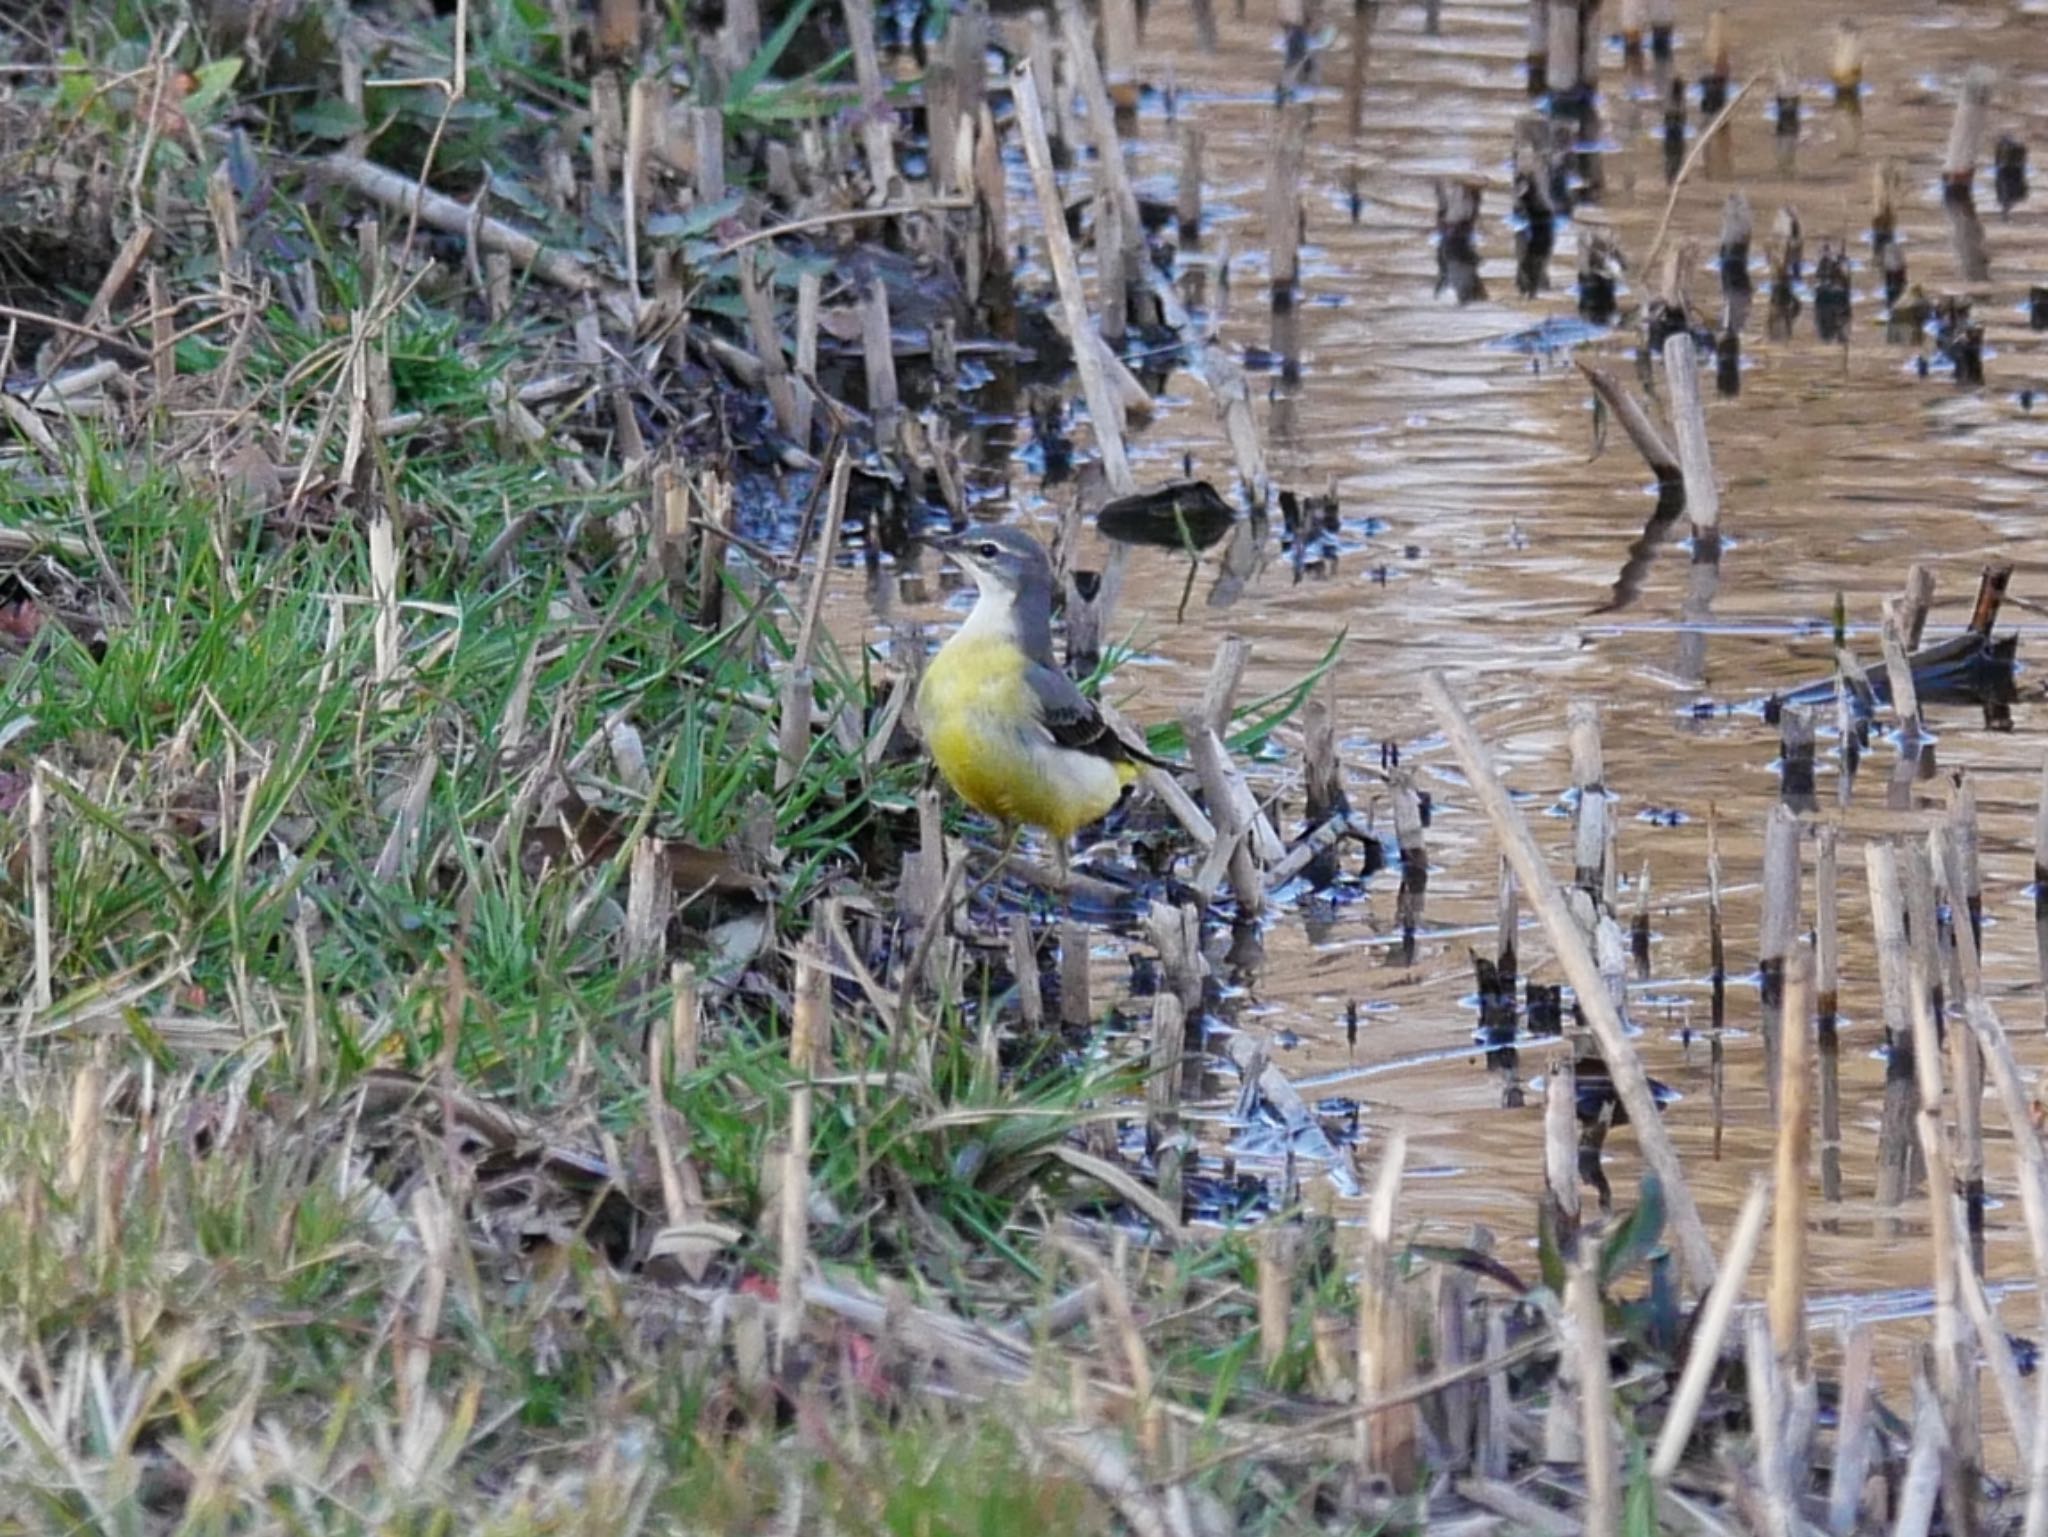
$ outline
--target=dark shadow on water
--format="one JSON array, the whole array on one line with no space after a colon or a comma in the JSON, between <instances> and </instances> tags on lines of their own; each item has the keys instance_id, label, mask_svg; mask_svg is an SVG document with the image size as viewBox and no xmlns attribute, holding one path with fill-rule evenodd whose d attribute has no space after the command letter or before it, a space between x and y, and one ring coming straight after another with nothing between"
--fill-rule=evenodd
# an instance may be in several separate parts
<instances>
[{"instance_id":1,"label":"dark shadow on water","mask_svg":"<svg viewBox=\"0 0 2048 1537\"><path fill-rule=\"evenodd\" d=\"M1637 600L1660 548L1667 540L1685 505L1683 485L1677 479L1660 483L1656 504L1640 536L1630 545L1628 555L1613 585L1609 601L1592 611L1601 614L1623 611Z\"/></svg>"}]
</instances>

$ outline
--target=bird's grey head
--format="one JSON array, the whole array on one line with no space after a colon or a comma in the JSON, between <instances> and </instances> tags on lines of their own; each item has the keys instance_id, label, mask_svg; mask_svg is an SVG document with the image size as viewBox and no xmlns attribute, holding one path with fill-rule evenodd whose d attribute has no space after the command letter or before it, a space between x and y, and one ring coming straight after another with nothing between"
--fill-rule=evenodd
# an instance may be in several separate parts
<instances>
[{"instance_id":1,"label":"bird's grey head","mask_svg":"<svg viewBox=\"0 0 2048 1537\"><path fill-rule=\"evenodd\" d=\"M1001 625L1036 661L1050 661L1050 622L1053 594L1053 569L1045 547L1031 535L1015 528L988 527L940 541L938 548L974 576L981 597L970 625Z\"/></svg>"},{"instance_id":2,"label":"bird's grey head","mask_svg":"<svg viewBox=\"0 0 2048 1537\"><path fill-rule=\"evenodd\" d=\"M995 527L975 530L945 541L940 547L974 577L982 592L999 592L1025 598L1041 593L1049 605L1053 579L1051 562L1043 546L1031 535L1015 528Z\"/></svg>"}]
</instances>

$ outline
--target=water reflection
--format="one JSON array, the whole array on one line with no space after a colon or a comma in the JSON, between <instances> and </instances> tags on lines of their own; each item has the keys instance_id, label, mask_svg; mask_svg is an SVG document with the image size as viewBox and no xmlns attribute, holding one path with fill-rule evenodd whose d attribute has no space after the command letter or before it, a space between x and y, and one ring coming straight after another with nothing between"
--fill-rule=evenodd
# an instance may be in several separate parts
<instances>
[{"instance_id":1,"label":"water reflection","mask_svg":"<svg viewBox=\"0 0 2048 1537\"><path fill-rule=\"evenodd\" d=\"M1486 289L1479 271L1480 260L1475 239L1483 186L1477 178L1442 178L1436 182L1437 216L1437 294L1449 290L1461 305L1486 298Z\"/></svg>"},{"instance_id":2,"label":"water reflection","mask_svg":"<svg viewBox=\"0 0 2048 1537\"><path fill-rule=\"evenodd\" d=\"M1706 640L1713 602L1719 590L1721 543L1718 533L1696 531L1690 543L1690 558L1672 670L1678 681L1695 688L1704 686L1706 675Z\"/></svg>"}]
</instances>

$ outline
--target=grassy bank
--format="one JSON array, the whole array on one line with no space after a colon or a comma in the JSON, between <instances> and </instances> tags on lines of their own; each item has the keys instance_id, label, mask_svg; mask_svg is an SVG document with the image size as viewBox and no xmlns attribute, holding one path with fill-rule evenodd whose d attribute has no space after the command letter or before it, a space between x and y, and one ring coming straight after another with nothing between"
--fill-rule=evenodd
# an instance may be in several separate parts
<instances>
[{"instance_id":1,"label":"grassy bank","mask_svg":"<svg viewBox=\"0 0 2048 1537\"><path fill-rule=\"evenodd\" d=\"M66 204L22 211L6 242L11 428L0 492L6 547L0 784L9 819L0 937L11 987L0 1161L0 1530L103 1531L1109 1530L1157 1498L1130 1474L1120 1423L1198 1455L1245 1369L1246 1253L1228 1242L1111 1263L1105 1219L1145 1192L1081 1137L1138 1085L1139 1070L1001 1030L979 967L960 991L902 996L907 937L893 903L917 780L891 678L876 660L811 640L808 727L786 730L788 677L813 576L775 521L823 490L827 469L800 446L763 516L760 405L733 376L589 344L588 308L524 270L505 301L464 244L368 206L308 162L343 145L447 186L536 142L526 107L582 111L586 37L569 54L521 7L477 17L461 104L418 84L351 97L310 11L240 52L205 15L150 8L17 37L6 119L12 185L61 167ZM724 93L736 150L810 86L770 77L782 35ZM368 29L373 75L450 73L450 22L406 37L394 16ZM694 273L688 326L744 340L709 317L736 292L731 262ZM684 215L675 259L696 259L715 219ZM818 1295L790 1307L794 1264Z\"/></svg>"}]
</instances>

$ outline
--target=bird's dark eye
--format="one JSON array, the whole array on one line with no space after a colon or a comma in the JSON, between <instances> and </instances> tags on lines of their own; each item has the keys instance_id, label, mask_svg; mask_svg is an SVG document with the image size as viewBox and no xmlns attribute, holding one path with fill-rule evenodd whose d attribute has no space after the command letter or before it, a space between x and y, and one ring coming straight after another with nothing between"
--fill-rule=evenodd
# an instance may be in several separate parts
<instances>
[{"instance_id":1,"label":"bird's dark eye","mask_svg":"<svg viewBox=\"0 0 2048 1537\"><path fill-rule=\"evenodd\" d=\"M1000 553L1000 547L993 542L984 542L978 546L977 553L984 559L996 559Z\"/></svg>"}]
</instances>

